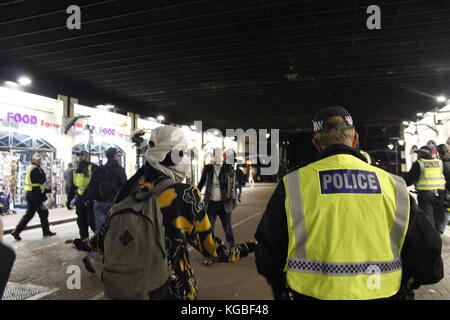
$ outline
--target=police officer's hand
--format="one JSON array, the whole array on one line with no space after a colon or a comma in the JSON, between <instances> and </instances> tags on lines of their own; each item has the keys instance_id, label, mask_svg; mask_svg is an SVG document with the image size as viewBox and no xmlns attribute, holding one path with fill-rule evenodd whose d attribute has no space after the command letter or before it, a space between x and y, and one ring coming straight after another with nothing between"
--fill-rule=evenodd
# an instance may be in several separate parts
<instances>
[{"instance_id":1,"label":"police officer's hand","mask_svg":"<svg viewBox=\"0 0 450 320\"><path fill-rule=\"evenodd\" d=\"M88 252L91 251L91 250L88 244L87 243L87 239L83 240L79 238L73 240L73 245L77 250L84 251Z\"/></svg>"},{"instance_id":2,"label":"police officer's hand","mask_svg":"<svg viewBox=\"0 0 450 320\"><path fill-rule=\"evenodd\" d=\"M70 203L69 200L67 203L66 201L66 206L68 210L72 210L72 206L71 208Z\"/></svg>"}]
</instances>

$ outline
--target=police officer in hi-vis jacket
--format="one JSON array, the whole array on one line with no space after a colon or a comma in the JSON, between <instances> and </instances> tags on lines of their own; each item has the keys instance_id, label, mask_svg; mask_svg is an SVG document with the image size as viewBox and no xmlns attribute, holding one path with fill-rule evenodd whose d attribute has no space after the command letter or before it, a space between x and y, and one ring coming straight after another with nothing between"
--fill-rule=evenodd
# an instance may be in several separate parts
<instances>
[{"instance_id":1,"label":"police officer in hi-vis jacket","mask_svg":"<svg viewBox=\"0 0 450 320\"><path fill-rule=\"evenodd\" d=\"M21 239L20 234L26 227L37 211L39 216L44 237L57 235L50 231L48 218L49 212L44 203L46 200L46 193L49 192L44 185L46 181L46 175L40 166L42 161L41 155L35 153L32 157L32 164L28 166L26 173L24 189L26 191L27 211L20 221L13 232L11 233L16 240L20 241Z\"/></svg>"},{"instance_id":2,"label":"police officer in hi-vis jacket","mask_svg":"<svg viewBox=\"0 0 450 320\"><path fill-rule=\"evenodd\" d=\"M416 151L418 154L418 160L414 162L410 170L404 178L408 186L414 184L418 195L417 198L419 207L426 213L430 221L441 234L444 232L447 225L445 199L449 184L450 180L450 170L443 163L443 161L432 156L432 149L428 146L423 146Z\"/></svg>"},{"instance_id":3,"label":"police officer in hi-vis jacket","mask_svg":"<svg viewBox=\"0 0 450 320\"><path fill-rule=\"evenodd\" d=\"M441 257L441 238L409 195L404 179L367 163L356 147L359 137L355 130L352 117L344 107L330 107L319 110L313 121L313 143L320 153L319 160L285 175L272 196L255 235L258 242L255 254L258 272L263 275L271 286L276 299L368 300L373 299L413 299L413 290L423 284L436 283L443 277L443 265Z\"/></svg>"}]
</instances>

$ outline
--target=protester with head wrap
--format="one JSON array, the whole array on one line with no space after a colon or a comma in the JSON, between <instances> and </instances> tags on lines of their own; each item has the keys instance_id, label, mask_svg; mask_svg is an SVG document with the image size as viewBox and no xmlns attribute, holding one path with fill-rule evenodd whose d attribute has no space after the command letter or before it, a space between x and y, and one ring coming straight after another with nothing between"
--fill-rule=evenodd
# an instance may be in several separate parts
<instances>
[{"instance_id":1,"label":"protester with head wrap","mask_svg":"<svg viewBox=\"0 0 450 320\"><path fill-rule=\"evenodd\" d=\"M164 126L152 130L149 147L145 154L146 163L125 185L116 198L116 204L127 197L138 186L151 188L166 179L170 178L178 182L160 192L157 200L162 212L165 232L168 268L173 274L164 287L150 294L151 299L172 299L187 300L196 299L198 290L189 259L188 243L206 257L216 262L235 262L254 251L255 246L253 242L238 244L223 243L219 238L214 237L210 222L201 202L199 192L194 185L182 183L189 167L190 160L187 156L187 139L179 128ZM103 242L107 229L108 219L97 235L88 241L83 242L76 240L79 249L88 250L96 250L101 253L103 249Z\"/></svg>"}]
</instances>

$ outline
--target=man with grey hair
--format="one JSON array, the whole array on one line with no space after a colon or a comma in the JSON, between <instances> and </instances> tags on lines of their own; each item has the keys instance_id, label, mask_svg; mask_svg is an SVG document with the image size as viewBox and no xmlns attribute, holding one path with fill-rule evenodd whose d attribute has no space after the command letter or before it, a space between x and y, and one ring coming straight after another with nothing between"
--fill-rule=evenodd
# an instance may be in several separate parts
<instances>
[{"instance_id":1,"label":"man with grey hair","mask_svg":"<svg viewBox=\"0 0 450 320\"><path fill-rule=\"evenodd\" d=\"M46 200L46 194L50 191L44 187L46 180L46 175L41 167L42 157L38 154L34 154L32 157L32 164L28 166L26 173L24 189L26 192L27 209L26 213L22 218L19 223L11 234L17 241L21 240L20 234L26 227L29 221L32 219L36 212L38 212L44 237L53 236L57 233L50 232L48 218L49 212L44 203Z\"/></svg>"},{"instance_id":2,"label":"man with grey hair","mask_svg":"<svg viewBox=\"0 0 450 320\"><path fill-rule=\"evenodd\" d=\"M359 137L355 130L352 117L344 107L330 107L319 110L313 120L313 143L320 153L319 160L287 174L279 184L269 202L255 235L258 243L255 253L258 272L263 275L271 286L275 299L320 299L329 300L412 299L414 295L413 290L424 284L437 283L443 276L443 263L441 257L441 239L409 193L402 178L368 164L356 148Z\"/></svg>"}]
</instances>

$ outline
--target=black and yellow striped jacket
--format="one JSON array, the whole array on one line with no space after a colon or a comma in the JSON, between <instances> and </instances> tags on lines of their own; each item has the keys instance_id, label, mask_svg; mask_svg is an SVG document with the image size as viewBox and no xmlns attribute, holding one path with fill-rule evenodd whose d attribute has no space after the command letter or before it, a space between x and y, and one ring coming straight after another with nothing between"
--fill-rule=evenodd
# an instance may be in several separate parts
<instances>
[{"instance_id":1,"label":"black and yellow striped jacket","mask_svg":"<svg viewBox=\"0 0 450 320\"><path fill-rule=\"evenodd\" d=\"M200 198L200 192L194 185L178 183L165 189L158 197L158 202L163 216L166 238L166 248L168 255L168 269L172 271L174 275L168 281L168 295L164 299L175 299L186 300L197 299L197 287L193 271L190 264L188 244L192 246L204 256L215 262L235 262L249 254L249 247L245 244L230 244L222 241L213 234L210 222ZM116 198L116 203L127 197L133 186L137 183L145 185L156 184L166 176L146 164L126 184L121 190ZM103 241L107 229L108 221L106 221L98 234L86 242L90 248L95 250L101 254L103 250Z\"/></svg>"}]
</instances>

